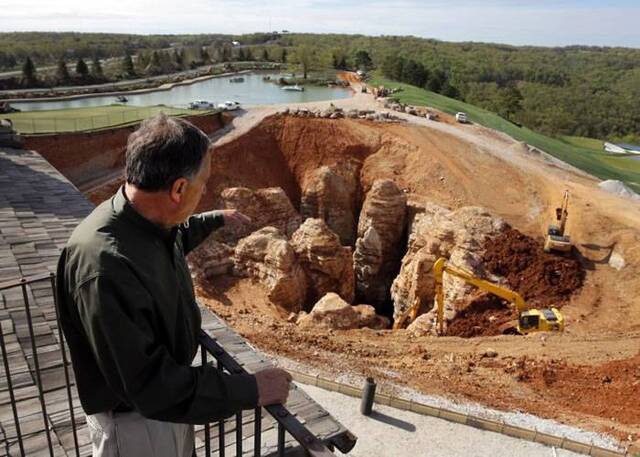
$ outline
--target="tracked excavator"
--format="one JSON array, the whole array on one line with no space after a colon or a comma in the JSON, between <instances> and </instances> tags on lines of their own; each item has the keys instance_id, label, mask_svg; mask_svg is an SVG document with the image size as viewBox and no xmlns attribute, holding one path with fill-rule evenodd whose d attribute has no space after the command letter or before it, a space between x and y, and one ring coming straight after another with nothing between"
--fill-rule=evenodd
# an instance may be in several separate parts
<instances>
[{"instance_id":1,"label":"tracked excavator","mask_svg":"<svg viewBox=\"0 0 640 457\"><path fill-rule=\"evenodd\" d=\"M509 301L518 310L518 318L517 322L506 324L502 329L504 334L514 330L521 334L545 331L564 331L564 317L557 308L544 309L529 309L522 296L516 292L485 280L476 277L471 273L459 268L448 265L446 258L439 258L433 266L435 282L435 305L437 309L437 316L436 320L437 330L440 335L444 335L444 300L443 277L445 272L461 279L483 290ZM412 322L417 316L419 306L416 302L396 323L393 328L399 328L407 321Z\"/></svg>"},{"instance_id":2,"label":"tracked excavator","mask_svg":"<svg viewBox=\"0 0 640 457\"><path fill-rule=\"evenodd\" d=\"M561 207L556 208L556 224L549 224L545 240L544 247L544 251L548 253L553 251L560 252L570 252L572 248L570 237L564 233L568 216L569 191L565 190Z\"/></svg>"}]
</instances>

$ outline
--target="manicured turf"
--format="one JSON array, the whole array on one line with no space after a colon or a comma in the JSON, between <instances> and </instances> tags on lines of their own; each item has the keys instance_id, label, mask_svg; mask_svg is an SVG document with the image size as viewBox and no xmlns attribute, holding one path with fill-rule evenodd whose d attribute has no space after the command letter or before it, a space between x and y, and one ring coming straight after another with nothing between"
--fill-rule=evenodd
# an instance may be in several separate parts
<instances>
[{"instance_id":1,"label":"manicured turf","mask_svg":"<svg viewBox=\"0 0 640 457\"><path fill-rule=\"evenodd\" d=\"M164 106L139 107L118 105L110 105L110 106L39 111L21 112L2 115L2 117L11 119L15 130L23 134L65 132L88 131L135 123L141 120L161 112L171 115L194 114L201 114L205 111L182 109Z\"/></svg>"},{"instance_id":2,"label":"manicured turf","mask_svg":"<svg viewBox=\"0 0 640 457\"><path fill-rule=\"evenodd\" d=\"M517 140L525 142L538 148L558 158L601 179L617 179L625 182L636 191L640 193L640 160L636 160L630 157L620 157L607 155L602 152L602 147L597 146L598 140L573 137L565 137L561 139L552 138L523 127L519 127L491 112L464 102L446 97L411 85L400 83L379 77L374 77L368 83L375 86L383 85L388 88L399 87L404 90L392 95L402 103L427 106L452 114L461 111L466 112L470 121L504 132Z\"/></svg>"}]
</instances>

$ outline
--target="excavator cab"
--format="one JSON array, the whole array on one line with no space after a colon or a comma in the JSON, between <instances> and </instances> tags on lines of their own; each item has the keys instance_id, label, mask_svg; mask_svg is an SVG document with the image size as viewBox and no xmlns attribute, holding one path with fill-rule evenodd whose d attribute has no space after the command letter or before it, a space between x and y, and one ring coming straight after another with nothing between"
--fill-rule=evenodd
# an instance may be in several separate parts
<instances>
[{"instance_id":1,"label":"excavator cab","mask_svg":"<svg viewBox=\"0 0 640 457\"><path fill-rule=\"evenodd\" d=\"M525 334L542 331L564 331L564 318L560 312L555 308L551 308L549 309L532 309L522 312L519 316L517 330L519 334Z\"/></svg>"},{"instance_id":2,"label":"excavator cab","mask_svg":"<svg viewBox=\"0 0 640 457\"><path fill-rule=\"evenodd\" d=\"M572 248L570 237L565 234L566 223L568 216L568 210L569 192L565 191L564 193L562 206L555 209L556 218L557 224L549 224L545 239L544 248L545 253L554 251L561 252L570 252Z\"/></svg>"}]
</instances>

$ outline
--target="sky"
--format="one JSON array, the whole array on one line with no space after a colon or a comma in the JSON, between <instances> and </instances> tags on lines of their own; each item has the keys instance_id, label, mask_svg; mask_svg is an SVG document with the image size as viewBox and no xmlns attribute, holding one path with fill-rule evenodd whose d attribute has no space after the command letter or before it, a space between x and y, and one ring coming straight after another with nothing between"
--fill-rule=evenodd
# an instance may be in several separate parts
<instances>
[{"instance_id":1,"label":"sky","mask_svg":"<svg viewBox=\"0 0 640 457\"><path fill-rule=\"evenodd\" d=\"M224 33L236 34L285 29L296 32L380 35L411 35L450 41L469 41L502 43L518 45L560 46L576 44L586 45L640 47L640 0L536 0L284 0L280 1L260 0L111 0L98 3L94 0L0 0L0 31L67 31L153 34Z\"/></svg>"}]
</instances>

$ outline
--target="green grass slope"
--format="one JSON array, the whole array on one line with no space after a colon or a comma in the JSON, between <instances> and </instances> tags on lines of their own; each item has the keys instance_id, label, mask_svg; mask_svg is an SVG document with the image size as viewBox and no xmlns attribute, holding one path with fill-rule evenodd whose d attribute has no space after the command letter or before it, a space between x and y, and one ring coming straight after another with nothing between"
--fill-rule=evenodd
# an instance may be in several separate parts
<instances>
[{"instance_id":1,"label":"green grass slope","mask_svg":"<svg viewBox=\"0 0 640 457\"><path fill-rule=\"evenodd\" d=\"M561 160L601 179L615 179L623 181L637 192L640 192L640 161L630 157L621 157L606 155L602 152L602 148L597 146L598 140L586 138L568 137L561 139L552 138L523 127L519 127L495 114L479 107L410 85L375 76L368 83L375 86L383 85L390 88L399 87L403 90L393 95L402 103L416 105L429 106L450 114L454 114L459 111L466 112L469 119L473 122L505 133L517 140L525 142L542 150Z\"/></svg>"},{"instance_id":2,"label":"green grass slope","mask_svg":"<svg viewBox=\"0 0 640 457\"><path fill-rule=\"evenodd\" d=\"M168 115L202 114L204 111L200 111L161 106L140 107L119 105L111 105L109 106L65 109L22 112L3 114L1 118L9 118L13 123L14 129L22 134L65 132L88 131L136 123L150 116L163 112Z\"/></svg>"}]
</instances>

